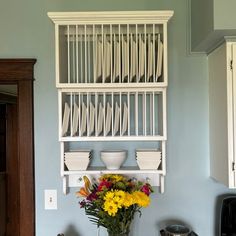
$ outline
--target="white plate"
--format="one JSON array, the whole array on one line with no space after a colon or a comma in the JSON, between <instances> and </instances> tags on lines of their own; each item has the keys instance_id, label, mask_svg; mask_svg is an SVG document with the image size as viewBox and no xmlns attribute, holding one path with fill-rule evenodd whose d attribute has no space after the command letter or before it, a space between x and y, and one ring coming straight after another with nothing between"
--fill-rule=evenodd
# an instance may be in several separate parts
<instances>
[{"instance_id":1,"label":"white plate","mask_svg":"<svg viewBox=\"0 0 236 236\"><path fill-rule=\"evenodd\" d=\"M100 82L102 77L102 43L98 38L97 40L96 56L96 65L95 63L96 69L96 82Z\"/></svg>"},{"instance_id":2,"label":"white plate","mask_svg":"<svg viewBox=\"0 0 236 236\"><path fill-rule=\"evenodd\" d=\"M109 103L107 103L106 116L105 131L105 136L107 136L110 131L111 127L111 121L112 109Z\"/></svg>"},{"instance_id":3,"label":"white plate","mask_svg":"<svg viewBox=\"0 0 236 236\"><path fill-rule=\"evenodd\" d=\"M90 102L90 106L89 109L90 107L89 118L89 135L91 135L94 131L94 120L95 116L94 118L95 114L95 109L93 104L91 103L93 102Z\"/></svg>"},{"instance_id":4,"label":"white plate","mask_svg":"<svg viewBox=\"0 0 236 236\"><path fill-rule=\"evenodd\" d=\"M104 112L104 108L103 108L101 103L99 103L98 119L97 122L97 135L100 135L101 131L102 133L103 128L103 124Z\"/></svg>"},{"instance_id":5,"label":"white plate","mask_svg":"<svg viewBox=\"0 0 236 236\"><path fill-rule=\"evenodd\" d=\"M117 132L118 132L119 128L120 113L120 108L117 102L116 101L115 110L115 114L114 127L113 132L115 136Z\"/></svg>"},{"instance_id":6,"label":"white plate","mask_svg":"<svg viewBox=\"0 0 236 236\"><path fill-rule=\"evenodd\" d=\"M132 58L131 67L131 81L135 82L136 81L136 77L138 72L138 63L137 54L138 56L137 50L137 46L135 41L132 35L131 36L132 47L132 51L131 54L132 52L131 60Z\"/></svg>"},{"instance_id":7,"label":"white plate","mask_svg":"<svg viewBox=\"0 0 236 236\"><path fill-rule=\"evenodd\" d=\"M134 76L134 65L133 60L134 62L133 51L133 42L134 44L133 40L133 36L131 33L130 38L130 81L132 81Z\"/></svg>"},{"instance_id":8,"label":"white plate","mask_svg":"<svg viewBox=\"0 0 236 236\"><path fill-rule=\"evenodd\" d=\"M122 36L122 82L123 82L127 81L128 73L128 57L127 59L128 53L128 44L123 35Z\"/></svg>"},{"instance_id":9,"label":"white plate","mask_svg":"<svg viewBox=\"0 0 236 236\"><path fill-rule=\"evenodd\" d=\"M77 104L76 103L75 101L74 103L73 110L73 114L72 129L72 134L73 136L76 135L78 128L79 111L79 108Z\"/></svg>"},{"instance_id":10,"label":"white plate","mask_svg":"<svg viewBox=\"0 0 236 236\"><path fill-rule=\"evenodd\" d=\"M163 55L163 44L160 39L160 34L158 34L158 44L157 49L158 47L157 57L157 61L156 76L156 82L158 79L161 75L162 71Z\"/></svg>"},{"instance_id":11,"label":"white plate","mask_svg":"<svg viewBox=\"0 0 236 236\"><path fill-rule=\"evenodd\" d=\"M94 37L94 46L95 44L93 51L94 49L94 59L93 63L94 73L94 83L96 83L97 77L97 70L98 54L98 48L97 37L97 33Z\"/></svg>"},{"instance_id":12,"label":"white plate","mask_svg":"<svg viewBox=\"0 0 236 236\"><path fill-rule=\"evenodd\" d=\"M160 77L162 73L162 69L163 57L163 44L164 43L160 42L160 49L159 60L159 64L158 62L159 66L158 69L157 78L159 78Z\"/></svg>"},{"instance_id":13,"label":"white plate","mask_svg":"<svg viewBox=\"0 0 236 236\"><path fill-rule=\"evenodd\" d=\"M123 114L122 129L122 133L121 131L122 136L126 133L127 129L128 119L128 108L126 102L124 102Z\"/></svg>"},{"instance_id":14,"label":"white plate","mask_svg":"<svg viewBox=\"0 0 236 236\"><path fill-rule=\"evenodd\" d=\"M141 81L141 79L144 75L144 71L145 63L144 58L145 54L144 56L145 46L144 41L142 39L141 35L139 35L139 49L140 47L139 54L139 81Z\"/></svg>"},{"instance_id":15,"label":"white plate","mask_svg":"<svg viewBox=\"0 0 236 236\"><path fill-rule=\"evenodd\" d=\"M115 34L114 37L114 67L113 78L113 82L115 82L119 80L120 68L120 59L119 61L120 55L120 44L116 39Z\"/></svg>"},{"instance_id":16,"label":"white plate","mask_svg":"<svg viewBox=\"0 0 236 236\"><path fill-rule=\"evenodd\" d=\"M62 136L65 136L68 130L69 123L70 113L70 108L67 102L66 102L64 106L63 122L62 123Z\"/></svg>"},{"instance_id":17,"label":"white plate","mask_svg":"<svg viewBox=\"0 0 236 236\"><path fill-rule=\"evenodd\" d=\"M147 77L147 81L151 82L150 81L153 74L153 42L151 40L151 36L149 33L148 38L148 68Z\"/></svg>"},{"instance_id":18,"label":"white plate","mask_svg":"<svg viewBox=\"0 0 236 236\"><path fill-rule=\"evenodd\" d=\"M111 70L111 43L106 39L107 41L105 43L106 45L104 54L105 56L105 61L104 68L105 72L104 79L105 77L105 82L111 82L110 74Z\"/></svg>"},{"instance_id":19,"label":"white plate","mask_svg":"<svg viewBox=\"0 0 236 236\"><path fill-rule=\"evenodd\" d=\"M82 106L82 111L81 126L80 128L81 132L81 136L83 136L86 130L87 120L87 109L85 104L84 103L83 101Z\"/></svg>"}]
</instances>

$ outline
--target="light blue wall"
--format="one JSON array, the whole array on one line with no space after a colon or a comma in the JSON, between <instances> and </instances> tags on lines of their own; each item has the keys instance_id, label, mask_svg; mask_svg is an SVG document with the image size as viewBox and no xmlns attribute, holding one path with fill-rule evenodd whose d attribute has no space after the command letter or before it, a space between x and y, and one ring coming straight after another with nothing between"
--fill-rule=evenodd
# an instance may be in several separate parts
<instances>
[{"instance_id":1,"label":"light blue wall","mask_svg":"<svg viewBox=\"0 0 236 236\"><path fill-rule=\"evenodd\" d=\"M189 224L201 236L214 236L215 201L217 196L222 193L229 192L227 188L215 182L209 178L209 153L208 130L208 92L207 61L206 57L191 57L187 55L187 44L186 39L187 31L187 0L121 0L117 1L111 0L20 0L0 0L0 57L34 57L38 59L35 69L35 92L34 96L35 112L35 168L36 190L36 236L56 236L58 232L63 232L71 224L80 236L96 236L96 228L92 225L79 207L73 192L65 197L62 193L62 183L59 170L59 155L57 105L57 91L55 87L54 52L54 31L53 24L47 17L47 11L112 10L159 10L163 9L174 10L175 14L169 25L169 77L168 100L168 123L167 172L165 193L161 194L156 191L152 198L151 206L143 211L142 218L135 220L133 227L133 236L157 236L162 222L166 220L177 219ZM44 211L43 193L44 189L58 189L58 211ZM128 148L132 145L127 143L123 148Z\"/></svg>"},{"instance_id":2,"label":"light blue wall","mask_svg":"<svg viewBox=\"0 0 236 236\"><path fill-rule=\"evenodd\" d=\"M209 53L219 45L222 41L225 36L236 36L236 14L235 16L236 0L229 0L225 1L221 0L189 0L191 8L191 50L194 52L205 52Z\"/></svg>"},{"instance_id":3,"label":"light blue wall","mask_svg":"<svg viewBox=\"0 0 236 236\"><path fill-rule=\"evenodd\" d=\"M219 0L214 0L214 28L220 30L224 29L225 30L231 30L231 29L235 30L236 28L236 16L235 12L236 6L236 1L234 0L227 0L227 5L225 1Z\"/></svg>"}]
</instances>

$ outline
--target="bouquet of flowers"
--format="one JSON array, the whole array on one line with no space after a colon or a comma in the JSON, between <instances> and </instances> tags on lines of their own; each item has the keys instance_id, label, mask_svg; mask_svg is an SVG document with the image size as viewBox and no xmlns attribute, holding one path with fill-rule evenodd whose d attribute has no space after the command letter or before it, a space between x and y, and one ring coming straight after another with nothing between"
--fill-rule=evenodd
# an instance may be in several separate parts
<instances>
[{"instance_id":1,"label":"bouquet of flowers","mask_svg":"<svg viewBox=\"0 0 236 236\"><path fill-rule=\"evenodd\" d=\"M121 175L109 174L105 174L100 177L98 183L91 184L88 178L85 175L84 178L85 186L81 188L79 192L76 193L78 197L83 197L84 199L80 201L80 206L85 209L85 212L88 216L91 222L92 222L98 226L102 226L106 228L108 232L109 236L114 235L128 235L130 227L131 222L136 212L140 212L139 213L141 217L141 213L140 209L143 207L147 207L150 203L150 199L149 195L153 191L150 184L132 180L125 177Z\"/></svg>"}]
</instances>

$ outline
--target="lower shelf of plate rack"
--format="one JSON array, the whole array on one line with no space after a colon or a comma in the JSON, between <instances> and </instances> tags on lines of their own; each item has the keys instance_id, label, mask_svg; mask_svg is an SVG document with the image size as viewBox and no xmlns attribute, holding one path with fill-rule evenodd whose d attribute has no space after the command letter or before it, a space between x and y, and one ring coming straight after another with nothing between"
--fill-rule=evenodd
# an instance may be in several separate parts
<instances>
[{"instance_id":1,"label":"lower shelf of plate rack","mask_svg":"<svg viewBox=\"0 0 236 236\"><path fill-rule=\"evenodd\" d=\"M116 174L121 174L126 176L130 178L133 178L139 180L143 182L147 182L152 186L159 186L160 188L160 192L163 193L164 191L164 179L165 173L161 170L140 170L139 168L135 167L127 167L117 170L108 170L103 167L91 167L87 170L81 171L66 171L62 172L63 182L63 193L66 194L68 193L70 187L80 187L84 186L83 177L85 175L89 178L91 182L95 182L102 174L107 174L111 173Z\"/></svg>"}]
</instances>

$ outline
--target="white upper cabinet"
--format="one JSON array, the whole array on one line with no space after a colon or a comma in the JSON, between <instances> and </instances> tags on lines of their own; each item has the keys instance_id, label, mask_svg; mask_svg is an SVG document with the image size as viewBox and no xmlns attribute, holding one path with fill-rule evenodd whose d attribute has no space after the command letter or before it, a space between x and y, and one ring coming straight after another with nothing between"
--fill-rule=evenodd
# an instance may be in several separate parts
<instances>
[{"instance_id":1,"label":"white upper cabinet","mask_svg":"<svg viewBox=\"0 0 236 236\"><path fill-rule=\"evenodd\" d=\"M236 43L232 42L226 42L215 50L208 56L209 70L209 115L210 137L210 160L211 176L217 180L230 188L236 188L235 169L236 141Z\"/></svg>"}]
</instances>

